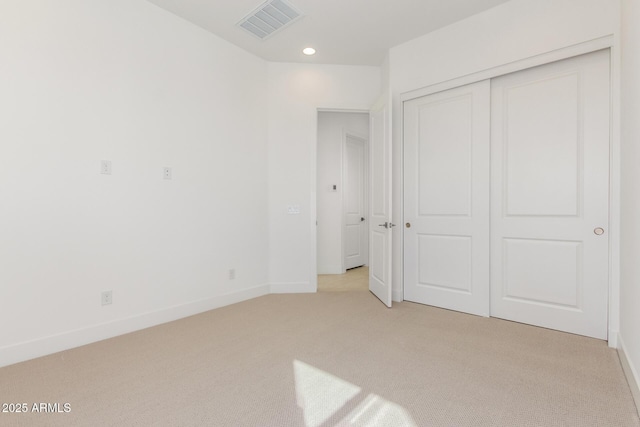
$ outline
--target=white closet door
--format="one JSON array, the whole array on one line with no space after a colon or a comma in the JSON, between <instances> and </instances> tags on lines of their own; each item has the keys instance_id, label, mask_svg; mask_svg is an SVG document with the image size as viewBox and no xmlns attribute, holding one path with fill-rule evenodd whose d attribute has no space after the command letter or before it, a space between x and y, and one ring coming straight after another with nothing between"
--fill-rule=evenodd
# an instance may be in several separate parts
<instances>
[{"instance_id":1,"label":"white closet door","mask_svg":"<svg viewBox=\"0 0 640 427\"><path fill-rule=\"evenodd\" d=\"M609 119L609 51L601 51L492 79L491 150L492 168L491 241L491 316L603 339L607 338L608 276Z\"/></svg>"},{"instance_id":2,"label":"white closet door","mask_svg":"<svg viewBox=\"0 0 640 427\"><path fill-rule=\"evenodd\" d=\"M412 301L484 316L489 316L489 263L490 119L490 81L485 81L449 90L406 102L404 106L404 152L405 190L404 258L404 299Z\"/></svg>"}]
</instances>

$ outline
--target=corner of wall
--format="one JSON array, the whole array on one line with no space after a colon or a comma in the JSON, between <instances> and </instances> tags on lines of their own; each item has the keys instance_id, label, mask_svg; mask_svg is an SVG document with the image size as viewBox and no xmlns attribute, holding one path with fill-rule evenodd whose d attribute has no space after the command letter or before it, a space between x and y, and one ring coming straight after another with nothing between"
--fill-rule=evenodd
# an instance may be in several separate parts
<instances>
[{"instance_id":1,"label":"corner of wall","mask_svg":"<svg viewBox=\"0 0 640 427\"><path fill-rule=\"evenodd\" d=\"M400 302L404 301L403 294L403 290L393 289L392 294L392 301L395 302Z\"/></svg>"},{"instance_id":2,"label":"corner of wall","mask_svg":"<svg viewBox=\"0 0 640 427\"><path fill-rule=\"evenodd\" d=\"M627 351L621 336L618 333L618 355L633 397L636 405L636 409L640 416L640 378L637 370L630 360L627 355Z\"/></svg>"},{"instance_id":3,"label":"corner of wall","mask_svg":"<svg viewBox=\"0 0 640 427\"><path fill-rule=\"evenodd\" d=\"M611 348L617 349L619 345L619 332L620 331L609 328L608 333L608 346Z\"/></svg>"},{"instance_id":4,"label":"corner of wall","mask_svg":"<svg viewBox=\"0 0 640 427\"><path fill-rule=\"evenodd\" d=\"M269 286L270 290L270 294L283 294L306 293L313 293L317 292L317 285L307 282L298 282L296 283L271 283Z\"/></svg>"}]
</instances>

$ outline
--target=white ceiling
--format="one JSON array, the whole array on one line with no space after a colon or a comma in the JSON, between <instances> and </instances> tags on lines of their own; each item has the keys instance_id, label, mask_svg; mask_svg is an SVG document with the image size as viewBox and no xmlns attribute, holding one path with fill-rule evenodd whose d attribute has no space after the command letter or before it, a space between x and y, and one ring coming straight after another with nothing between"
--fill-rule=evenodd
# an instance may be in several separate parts
<instances>
[{"instance_id":1,"label":"white ceiling","mask_svg":"<svg viewBox=\"0 0 640 427\"><path fill-rule=\"evenodd\" d=\"M388 49L402 43L498 5L509 0L291 0L287 0L306 16L263 42L235 24L265 1L263 0L147 0L203 28L256 55L273 62L300 62L354 65L381 65ZM317 49L317 54L311 58L300 53L305 46L312 46Z\"/></svg>"}]
</instances>

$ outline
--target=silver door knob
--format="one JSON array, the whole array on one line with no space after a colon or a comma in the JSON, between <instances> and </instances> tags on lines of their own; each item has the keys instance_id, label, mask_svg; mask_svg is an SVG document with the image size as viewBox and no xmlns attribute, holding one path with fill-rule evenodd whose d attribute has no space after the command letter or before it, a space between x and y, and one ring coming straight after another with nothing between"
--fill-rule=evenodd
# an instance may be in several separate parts
<instances>
[{"instance_id":1,"label":"silver door knob","mask_svg":"<svg viewBox=\"0 0 640 427\"><path fill-rule=\"evenodd\" d=\"M412 223L408 222L405 224L406 228L411 228L411 224Z\"/></svg>"},{"instance_id":2,"label":"silver door knob","mask_svg":"<svg viewBox=\"0 0 640 427\"><path fill-rule=\"evenodd\" d=\"M598 235L599 236L603 234L604 234L604 229L600 227L598 227L594 229L594 234Z\"/></svg>"},{"instance_id":3,"label":"silver door knob","mask_svg":"<svg viewBox=\"0 0 640 427\"><path fill-rule=\"evenodd\" d=\"M382 224L380 224L378 225L385 228L389 228L389 224L390 223L386 222Z\"/></svg>"}]
</instances>

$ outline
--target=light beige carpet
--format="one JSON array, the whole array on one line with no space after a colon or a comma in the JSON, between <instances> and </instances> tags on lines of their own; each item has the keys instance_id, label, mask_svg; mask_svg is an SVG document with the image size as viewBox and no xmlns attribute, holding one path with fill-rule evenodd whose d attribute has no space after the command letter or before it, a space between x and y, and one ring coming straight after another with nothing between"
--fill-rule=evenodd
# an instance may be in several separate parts
<instances>
[{"instance_id":1,"label":"light beige carpet","mask_svg":"<svg viewBox=\"0 0 640 427\"><path fill-rule=\"evenodd\" d=\"M360 291L368 291L368 280L369 270L367 266L362 266L347 271L346 274L326 275L318 275L318 292L337 292Z\"/></svg>"},{"instance_id":2,"label":"light beige carpet","mask_svg":"<svg viewBox=\"0 0 640 427\"><path fill-rule=\"evenodd\" d=\"M270 295L127 335L0 369L0 402L51 403L70 403L71 413L0 414L2 426L351 426L640 426L640 422L615 350L601 341L495 319L487 319L411 303L397 303L389 310L367 291L287 295Z\"/></svg>"}]
</instances>

